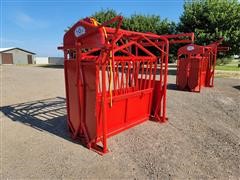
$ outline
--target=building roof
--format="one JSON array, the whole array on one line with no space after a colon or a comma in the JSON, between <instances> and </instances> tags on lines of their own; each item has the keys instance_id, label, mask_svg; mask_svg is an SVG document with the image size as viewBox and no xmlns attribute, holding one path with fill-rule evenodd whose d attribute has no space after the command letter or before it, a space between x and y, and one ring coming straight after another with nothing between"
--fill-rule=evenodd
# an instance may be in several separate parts
<instances>
[{"instance_id":1,"label":"building roof","mask_svg":"<svg viewBox=\"0 0 240 180\"><path fill-rule=\"evenodd\" d=\"M30 52L30 51L19 48L15 47L11 47L7 48L0 48L0 53L5 52L16 49L29 53L34 55L37 53Z\"/></svg>"}]
</instances>

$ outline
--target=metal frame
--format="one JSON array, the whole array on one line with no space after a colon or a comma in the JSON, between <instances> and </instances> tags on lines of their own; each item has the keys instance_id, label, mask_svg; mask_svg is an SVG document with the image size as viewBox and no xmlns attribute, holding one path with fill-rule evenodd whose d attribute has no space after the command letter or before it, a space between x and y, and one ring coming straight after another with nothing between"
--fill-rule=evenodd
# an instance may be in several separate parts
<instances>
[{"instance_id":1,"label":"metal frame","mask_svg":"<svg viewBox=\"0 0 240 180\"><path fill-rule=\"evenodd\" d=\"M164 122L167 120L166 115L166 99L169 43L167 37L154 34L129 31L120 29L122 17L118 16L100 25L90 17L79 21L65 34L63 47L58 48L64 50L64 66L67 102L68 124L73 139L80 138L88 148L92 149L101 154L108 153L107 138L132 127L149 119L153 119L158 122ZM78 27L84 28L82 35L76 37L74 33ZM115 28L106 27L111 24L115 24ZM160 69L157 73L157 63L160 63ZM154 52L158 52L158 57ZM100 141L103 145L98 145Z\"/></svg>"}]
</instances>

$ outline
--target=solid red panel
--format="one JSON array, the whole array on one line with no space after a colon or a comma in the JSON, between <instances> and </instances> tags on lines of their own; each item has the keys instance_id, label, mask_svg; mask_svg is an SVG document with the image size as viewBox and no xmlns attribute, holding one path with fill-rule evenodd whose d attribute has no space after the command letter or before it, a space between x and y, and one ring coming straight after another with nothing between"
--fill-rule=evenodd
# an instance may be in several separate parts
<instances>
[{"instance_id":1,"label":"solid red panel","mask_svg":"<svg viewBox=\"0 0 240 180\"><path fill-rule=\"evenodd\" d=\"M149 110L150 98L149 99L150 93L146 93L146 95L144 92L138 96L129 98L128 101L128 107L127 118L127 122L137 121L135 120L139 119L144 118L149 116L150 112Z\"/></svg>"},{"instance_id":2,"label":"solid red panel","mask_svg":"<svg viewBox=\"0 0 240 180\"><path fill-rule=\"evenodd\" d=\"M153 92L152 99L151 114L153 116L157 107L158 103L158 102L162 101L160 100L162 97L161 85L160 81L155 81Z\"/></svg>"},{"instance_id":3,"label":"solid red panel","mask_svg":"<svg viewBox=\"0 0 240 180\"><path fill-rule=\"evenodd\" d=\"M181 59L183 60L179 60L179 64L177 74L177 80L178 84L177 84L180 89L182 89L186 88L188 76L188 67L189 59Z\"/></svg>"},{"instance_id":4,"label":"solid red panel","mask_svg":"<svg viewBox=\"0 0 240 180\"><path fill-rule=\"evenodd\" d=\"M151 98L150 97L153 90L148 89L141 91L144 93L130 93L126 95L121 97L117 97L113 98L113 104L112 108L108 103L107 107L106 113L107 111L107 130L108 136L115 134L131 127L149 118L150 110L150 103ZM101 121L102 123L101 114L101 108L100 106L101 104L99 100L97 111L98 111L98 118L99 116L98 124L99 124L97 128L98 136L99 138L102 134L102 126Z\"/></svg>"},{"instance_id":5,"label":"solid red panel","mask_svg":"<svg viewBox=\"0 0 240 180\"><path fill-rule=\"evenodd\" d=\"M127 109L126 105L127 99L121 99L121 100L113 102L113 106L111 108L110 105L107 105L107 119L108 133L109 133L118 129L122 127L124 127L124 125L126 122L126 107Z\"/></svg>"},{"instance_id":6,"label":"solid red panel","mask_svg":"<svg viewBox=\"0 0 240 180\"><path fill-rule=\"evenodd\" d=\"M68 84L67 91L68 89L67 98L69 107L66 107L69 109L69 113L68 116L73 128L74 128L74 131L77 131L80 125L80 111L78 99L77 81L76 65L76 61L72 60L69 60L65 62L66 69L67 83L65 84Z\"/></svg>"},{"instance_id":7,"label":"solid red panel","mask_svg":"<svg viewBox=\"0 0 240 180\"><path fill-rule=\"evenodd\" d=\"M84 102L84 109L86 126L90 140L92 140L96 138L97 136L97 132L96 107L96 90L97 92L96 83L96 67L95 62L90 62L92 63L81 63L82 65L82 71L84 79Z\"/></svg>"},{"instance_id":8,"label":"solid red panel","mask_svg":"<svg viewBox=\"0 0 240 180\"><path fill-rule=\"evenodd\" d=\"M200 75L199 77L200 71L199 73L200 69L200 64L201 60L199 59L191 59L189 74L188 81L188 86L190 89L195 91L196 88L199 88L200 84L199 79L200 81Z\"/></svg>"},{"instance_id":9,"label":"solid red panel","mask_svg":"<svg viewBox=\"0 0 240 180\"><path fill-rule=\"evenodd\" d=\"M203 58L201 61L201 86L206 86L206 78L208 67L208 59L207 58Z\"/></svg>"}]
</instances>

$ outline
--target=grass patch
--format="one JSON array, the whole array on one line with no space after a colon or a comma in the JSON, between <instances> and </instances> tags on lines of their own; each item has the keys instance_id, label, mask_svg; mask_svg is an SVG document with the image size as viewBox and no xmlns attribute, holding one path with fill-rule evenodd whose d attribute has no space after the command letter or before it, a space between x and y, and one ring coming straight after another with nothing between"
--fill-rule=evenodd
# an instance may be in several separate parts
<instances>
[{"instance_id":1,"label":"grass patch","mask_svg":"<svg viewBox=\"0 0 240 180\"><path fill-rule=\"evenodd\" d=\"M233 66L227 65L229 66L225 65L217 65L216 68L216 70L230 71L240 71L240 67L239 69L238 66Z\"/></svg>"}]
</instances>

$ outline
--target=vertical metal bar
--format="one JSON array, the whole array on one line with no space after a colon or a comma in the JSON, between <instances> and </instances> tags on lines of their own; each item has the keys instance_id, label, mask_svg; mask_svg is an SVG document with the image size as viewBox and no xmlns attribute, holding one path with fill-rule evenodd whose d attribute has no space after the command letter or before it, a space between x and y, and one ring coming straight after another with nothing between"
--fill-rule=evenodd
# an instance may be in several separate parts
<instances>
[{"instance_id":1,"label":"vertical metal bar","mask_svg":"<svg viewBox=\"0 0 240 180\"><path fill-rule=\"evenodd\" d=\"M138 62L140 61L136 62L136 69L134 77L135 75L135 90L139 90L141 88L137 87L139 86L139 79L138 81L139 76L138 78L139 72L139 66L140 62ZM135 49L135 53L137 57L138 55L138 47L136 46Z\"/></svg>"},{"instance_id":2,"label":"vertical metal bar","mask_svg":"<svg viewBox=\"0 0 240 180\"><path fill-rule=\"evenodd\" d=\"M147 63L147 66L145 72L145 76L144 85L144 89L146 89L147 85L147 77L149 69L149 61L147 61L146 65Z\"/></svg>"},{"instance_id":3,"label":"vertical metal bar","mask_svg":"<svg viewBox=\"0 0 240 180\"><path fill-rule=\"evenodd\" d=\"M110 67L108 62L106 65L107 78L107 82L108 82L106 87L106 91L109 92L110 90Z\"/></svg>"},{"instance_id":4,"label":"vertical metal bar","mask_svg":"<svg viewBox=\"0 0 240 180\"><path fill-rule=\"evenodd\" d=\"M103 137L103 153L106 153L108 151L107 146L107 130L106 109L106 81L106 64L103 64L102 67L102 100L101 104L102 108L101 106L102 112L102 121Z\"/></svg>"},{"instance_id":5,"label":"vertical metal bar","mask_svg":"<svg viewBox=\"0 0 240 180\"><path fill-rule=\"evenodd\" d=\"M121 69L121 87L120 85L121 90L121 94L125 93L124 92L124 72L125 64L123 61L121 64L122 71Z\"/></svg>"},{"instance_id":6,"label":"vertical metal bar","mask_svg":"<svg viewBox=\"0 0 240 180\"><path fill-rule=\"evenodd\" d=\"M129 84L130 76L129 78L130 74L130 64L129 66L130 62L129 60L128 63L126 64L128 64L127 68L126 77L126 92L128 92Z\"/></svg>"},{"instance_id":7,"label":"vertical metal bar","mask_svg":"<svg viewBox=\"0 0 240 180\"><path fill-rule=\"evenodd\" d=\"M164 94L163 90L163 86L162 82L163 76L163 63L165 59L163 58L165 58L165 54L163 52L161 55L160 70L160 88L161 94L159 104L159 115L161 118L162 112L162 102L163 92ZM163 44L162 48L164 52L165 47Z\"/></svg>"},{"instance_id":8,"label":"vertical metal bar","mask_svg":"<svg viewBox=\"0 0 240 180\"><path fill-rule=\"evenodd\" d=\"M116 70L116 75L117 87L117 91L119 95L120 91L119 93L120 88L119 77L119 64L120 64L118 61L116 68L117 72Z\"/></svg>"},{"instance_id":9,"label":"vertical metal bar","mask_svg":"<svg viewBox=\"0 0 240 180\"><path fill-rule=\"evenodd\" d=\"M149 75L148 88L150 88L152 83L152 62L150 62L150 70Z\"/></svg>"},{"instance_id":10,"label":"vertical metal bar","mask_svg":"<svg viewBox=\"0 0 240 180\"><path fill-rule=\"evenodd\" d=\"M69 88L68 80L68 76L67 69L68 69L67 62L67 52L68 51L64 50L64 67L65 81L65 85L66 83L65 88L66 97L67 111L67 121L69 126L72 131L73 131L73 129L72 125L70 121L70 111L69 107L70 109L69 104L69 92L68 88Z\"/></svg>"},{"instance_id":11,"label":"vertical metal bar","mask_svg":"<svg viewBox=\"0 0 240 180\"><path fill-rule=\"evenodd\" d=\"M127 66L126 68L127 63L125 61L124 64L124 70L123 83L123 89L125 94L127 91L127 81L126 83L127 79Z\"/></svg>"},{"instance_id":12,"label":"vertical metal bar","mask_svg":"<svg viewBox=\"0 0 240 180\"><path fill-rule=\"evenodd\" d=\"M163 91L163 114L162 121L165 122L166 120L166 95L167 83L168 67L168 61L169 47L169 43L170 42L166 41L166 49L165 53L166 51L165 58L165 65L164 72L165 70L164 74L164 78Z\"/></svg>"},{"instance_id":13,"label":"vertical metal bar","mask_svg":"<svg viewBox=\"0 0 240 180\"><path fill-rule=\"evenodd\" d=\"M178 87L179 83L179 78L178 80L179 76L178 73L179 75L179 64L181 59L180 58L181 54L178 54L177 59L177 65L176 78L176 84Z\"/></svg>"},{"instance_id":14,"label":"vertical metal bar","mask_svg":"<svg viewBox=\"0 0 240 180\"><path fill-rule=\"evenodd\" d=\"M135 86L136 85L135 82L135 74L136 66L136 62L133 61L132 63L132 67L130 72L131 74L131 87L133 91Z\"/></svg>"},{"instance_id":15,"label":"vertical metal bar","mask_svg":"<svg viewBox=\"0 0 240 180\"><path fill-rule=\"evenodd\" d=\"M154 88L155 81L156 77L157 69L157 59L154 63L154 69L153 78L153 82L152 87Z\"/></svg>"},{"instance_id":16,"label":"vertical metal bar","mask_svg":"<svg viewBox=\"0 0 240 180\"><path fill-rule=\"evenodd\" d=\"M141 69L141 74L140 85L140 89L139 87L140 91L142 88L142 84L144 71L144 63L143 63ZM140 63L143 62L144 62L145 61L140 61ZM141 67L141 64L140 65Z\"/></svg>"},{"instance_id":17,"label":"vertical metal bar","mask_svg":"<svg viewBox=\"0 0 240 180\"><path fill-rule=\"evenodd\" d=\"M204 64L203 65L205 58L204 60L203 56L199 62L199 70L198 74L199 78L198 82L199 86L199 92L200 92L202 84L201 85L202 79L202 68Z\"/></svg>"},{"instance_id":18,"label":"vertical metal bar","mask_svg":"<svg viewBox=\"0 0 240 180\"><path fill-rule=\"evenodd\" d=\"M135 86L135 90L140 90L139 83L139 74L140 62L136 62L136 68L135 77L135 81L136 85Z\"/></svg>"},{"instance_id":19,"label":"vertical metal bar","mask_svg":"<svg viewBox=\"0 0 240 180\"><path fill-rule=\"evenodd\" d=\"M112 76L113 82L113 94L116 95L116 77L115 79L116 75L115 68L115 63L116 65L115 60L112 65L113 73L113 78Z\"/></svg>"},{"instance_id":20,"label":"vertical metal bar","mask_svg":"<svg viewBox=\"0 0 240 180\"><path fill-rule=\"evenodd\" d=\"M212 62L213 60L212 69L213 67L212 74L211 85L213 88L214 84L214 77L216 62L217 54L217 50L214 49L212 56Z\"/></svg>"}]
</instances>

